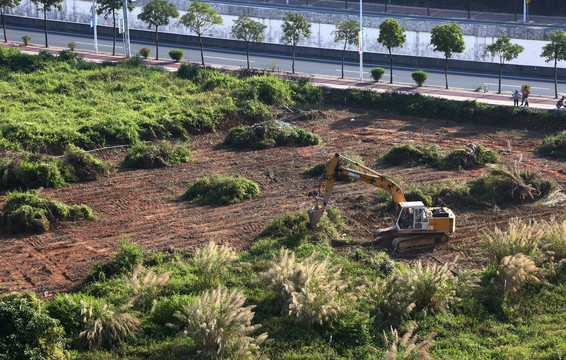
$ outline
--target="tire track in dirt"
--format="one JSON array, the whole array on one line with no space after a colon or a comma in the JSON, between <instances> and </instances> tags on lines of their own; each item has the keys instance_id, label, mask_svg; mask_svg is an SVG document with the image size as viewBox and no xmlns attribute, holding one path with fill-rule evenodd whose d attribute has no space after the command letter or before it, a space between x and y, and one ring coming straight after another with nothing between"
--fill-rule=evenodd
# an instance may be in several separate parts
<instances>
[{"instance_id":1,"label":"tire track in dirt","mask_svg":"<svg viewBox=\"0 0 566 360\"><path fill-rule=\"evenodd\" d=\"M118 239L127 236L134 242L151 251L173 248L197 248L211 240L241 249L251 244L268 222L284 211L294 212L306 210L314 201L308 194L318 189L319 179L302 175L304 169L328 159L336 152L362 156L366 165L396 179L403 184L431 184L451 179L461 184L486 172L482 168L469 171L440 171L428 168L385 167L378 158L393 145L409 143L451 149L465 146L472 142L500 151L503 163L509 167L516 162L532 171L551 177L563 187L566 183L564 162L540 158L530 151L546 134L541 133L461 125L429 120L425 121L374 112L365 112L327 110L327 119L308 122L298 126L323 136L324 145L301 148L275 148L255 151L230 149L222 146L224 132L194 137L189 147L198 152L194 162L157 170L125 170L115 167L108 178L57 189L46 189L42 192L68 204L88 204L99 217L94 222L85 221L69 224L57 224L45 234L15 236L0 232L0 292L32 290L45 294L68 290L80 284L89 271L93 263L103 261L116 250ZM478 252L478 231L496 226L505 227L512 216L542 219L548 219L556 212L566 213L564 203L550 207L527 205L502 210L462 211L457 214L457 232L451 240L436 247L431 254L443 261L451 261L457 253L463 257L458 264L464 268L477 268L485 261ZM336 186L330 203L341 211L346 222L352 225L350 234L366 241L374 241L368 231L391 225L391 216L379 217L374 212L376 188L357 183L341 183ZM257 198L240 203L223 206L198 206L179 199L189 184L202 176L240 174L258 183L261 191ZM124 150L105 151L102 156L118 165L125 154ZM414 261L415 256L399 258L406 261ZM419 257L427 259L427 252Z\"/></svg>"}]
</instances>

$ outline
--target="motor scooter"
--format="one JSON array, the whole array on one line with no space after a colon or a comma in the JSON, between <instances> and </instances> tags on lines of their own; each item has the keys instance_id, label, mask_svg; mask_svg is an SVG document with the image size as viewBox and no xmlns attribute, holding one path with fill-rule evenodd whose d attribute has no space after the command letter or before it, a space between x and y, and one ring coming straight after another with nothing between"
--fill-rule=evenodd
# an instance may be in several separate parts
<instances>
[{"instance_id":1,"label":"motor scooter","mask_svg":"<svg viewBox=\"0 0 566 360\"><path fill-rule=\"evenodd\" d=\"M565 98L566 100L566 95L562 95L562 98L556 103L556 107L558 108L565 107L566 105L564 104Z\"/></svg>"}]
</instances>

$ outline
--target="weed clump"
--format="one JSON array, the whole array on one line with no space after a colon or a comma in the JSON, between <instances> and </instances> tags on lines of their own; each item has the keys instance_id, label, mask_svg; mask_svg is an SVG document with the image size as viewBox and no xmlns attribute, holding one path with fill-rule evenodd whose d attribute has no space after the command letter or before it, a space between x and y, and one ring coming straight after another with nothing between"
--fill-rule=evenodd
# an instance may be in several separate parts
<instances>
[{"instance_id":1,"label":"weed clump","mask_svg":"<svg viewBox=\"0 0 566 360\"><path fill-rule=\"evenodd\" d=\"M201 205L223 205L256 197L259 193L259 186L254 182L239 175L229 177L218 175L211 177L205 177L198 179L192 184L187 189L183 196L186 199Z\"/></svg>"},{"instance_id":2,"label":"weed clump","mask_svg":"<svg viewBox=\"0 0 566 360\"><path fill-rule=\"evenodd\" d=\"M138 144L133 146L129 149L124 161L124 166L130 168L139 168L146 169L163 167L167 167L176 164L191 162L194 153L189 150L180 144L173 144L164 141L162 142L158 142L154 145Z\"/></svg>"},{"instance_id":3,"label":"weed clump","mask_svg":"<svg viewBox=\"0 0 566 360\"><path fill-rule=\"evenodd\" d=\"M8 198L5 203L2 212L2 222L6 231L13 233L27 232L38 233L42 233L50 229L51 224L57 221L75 221L83 219L88 220L95 219L91 209L85 205L77 205L70 207L34 191L27 192L13 192L8 194Z\"/></svg>"},{"instance_id":4,"label":"weed clump","mask_svg":"<svg viewBox=\"0 0 566 360\"><path fill-rule=\"evenodd\" d=\"M261 325L251 323L254 316L254 305L244 306L246 298L241 290L229 290L219 286L215 289L207 291L184 306L182 312L174 314L179 320L179 325L169 324L173 328L180 329L179 336L191 336L198 345L198 354L200 358L208 359L225 358L235 358L242 359L255 358L260 349L260 345L267 339L267 333L262 333L256 337L252 335Z\"/></svg>"},{"instance_id":5,"label":"weed clump","mask_svg":"<svg viewBox=\"0 0 566 360\"><path fill-rule=\"evenodd\" d=\"M539 154L550 157L562 159L566 158L566 131L563 131L558 134L554 136L545 138L542 142L536 149Z\"/></svg>"},{"instance_id":6,"label":"weed clump","mask_svg":"<svg viewBox=\"0 0 566 360\"><path fill-rule=\"evenodd\" d=\"M96 180L104 176L108 176L108 171L104 163L90 154L79 148L72 145L67 148L61 162L61 168L62 166L65 180L69 182L79 182Z\"/></svg>"},{"instance_id":7,"label":"weed clump","mask_svg":"<svg viewBox=\"0 0 566 360\"><path fill-rule=\"evenodd\" d=\"M231 129L224 141L227 145L239 148L245 148L262 149L280 146L312 146L322 143L321 138L315 134L306 131L302 129L293 127L287 124L271 122L273 123L264 123L251 126L238 126Z\"/></svg>"},{"instance_id":8,"label":"weed clump","mask_svg":"<svg viewBox=\"0 0 566 360\"><path fill-rule=\"evenodd\" d=\"M427 147L420 145L414 145L407 144L401 145L393 146L389 151L382 155L381 160L394 165L402 165L407 167L426 166L431 166L435 167L438 166L441 155L439 150L434 147Z\"/></svg>"},{"instance_id":9,"label":"weed clump","mask_svg":"<svg viewBox=\"0 0 566 360\"><path fill-rule=\"evenodd\" d=\"M133 243L127 238L119 239L119 248L115 255L106 263L95 263L92 267L91 274L87 277L86 282L94 281L105 281L113 276L128 273L133 270L135 266L141 264L143 258L144 252L140 246Z\"/></svg>"}]
</instances>

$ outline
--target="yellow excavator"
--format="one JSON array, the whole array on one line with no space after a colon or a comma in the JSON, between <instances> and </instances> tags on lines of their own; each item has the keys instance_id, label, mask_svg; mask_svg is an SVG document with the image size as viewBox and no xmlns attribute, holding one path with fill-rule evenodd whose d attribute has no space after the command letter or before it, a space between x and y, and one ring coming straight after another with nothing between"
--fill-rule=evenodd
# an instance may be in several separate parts
<instances>
[{"instance_id":1,"label":"yellow excavator","mask_svg":"<svg viewBox=\"0 0 566 360\"><path fill-rule=\"evenodd\" d=\"M407 202L401 188L391 179L345 156L336 153L327 163L323 174L319 193L316 197L316 205L308 211L311 225L314 229L323 215L333 189L337 174L341 174L356 180L361 181L385 190L391 193L395 206L394 225L388 228L375 231L386 247L390 243L393 249L402 252L432 247L437 241L444 240L448 234L455 233L455 215L450 209L443 207L425 207L421 201L413 201ZM340 158L356 166L362 170L356 170L340 166ZM320 197L320 193L324 194Z\"/></svg>"}]
</instances>

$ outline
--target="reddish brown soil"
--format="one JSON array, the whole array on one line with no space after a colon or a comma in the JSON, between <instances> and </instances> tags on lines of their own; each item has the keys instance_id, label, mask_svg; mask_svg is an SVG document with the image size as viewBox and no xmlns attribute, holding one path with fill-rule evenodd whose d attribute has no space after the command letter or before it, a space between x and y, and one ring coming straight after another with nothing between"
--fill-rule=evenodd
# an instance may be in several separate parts
<instances>
[{"instance_id":1,"label":"reddish brown soil","mask_svg":"<svg viewBox=\"0 0 566 360\"><path fill-rule=\"evenodd\" d=\"M365 164L406 184L414 183L423 184L443 181L450 178L460 182L480 175L486 170L458 171L441 171L425 168L384 167L378 163L378 157L394 145L409 143L439 146L446 149L460 148L472 142L501 152L503 164L510 166L516 161L523 167L553 179L562 187L566 184L566 163L539 157L531 151L548 134L488 127L455 125L445 122L415 119L379 113L326 110L326 119L297 124L324 137L324 145L301 148L287 147L253 151L239 151L219 146L225 133L196 137L190 147L198 152L195 162L164 169L127 171L116 168L107 179L56 189L47 189L42 192L69 204L88 204L98 215L97 221L59 224L42 235L11 235L0 232L0 293L31 290L48 297L55 292L66 291L78 286L88 273L93 263L103 261L116 250L118 239L127 236L147 250L160 250L170 248L195 248L211 240L241 248L249 246L268 222L283 211L305 211L314 201L308 194L318 189L318 180L301 174L305 168L327 159L336 152L361 155ZM446 243L438 245L434 250L420 254L397 256L401 259L412 260L418 257L430 259L432 255L441 261L451 261L459 255L458 266L476 268L485 262L478 251L478 232L498 225L504 228L511 217L548 219L554 214L566 214L566 205L563 201L551 207L540 205L525 205L503 210L457 211L457 233ZM200 177L215 174L229 175L240 174L260 184L261 194L253 200L222 207L198 206L181 201L180 196L189 183ZM367 230L391 225L391 218L379 218L371 213L375 203L375 188L359 183L337 184L331 202L338 208L352 227L351 235L366 243L374 240ZM118 165L124 154L122 150L98 154Z\"/></svg>"}]
</instances>

